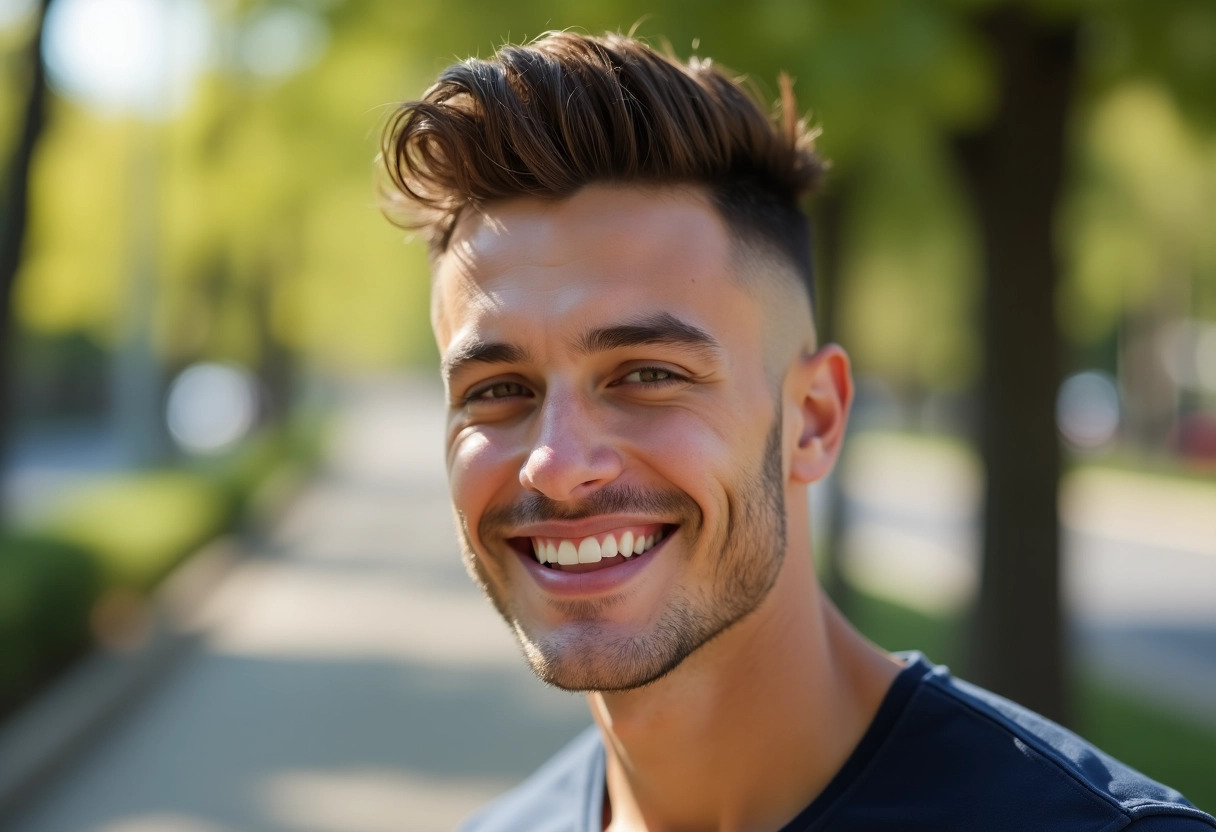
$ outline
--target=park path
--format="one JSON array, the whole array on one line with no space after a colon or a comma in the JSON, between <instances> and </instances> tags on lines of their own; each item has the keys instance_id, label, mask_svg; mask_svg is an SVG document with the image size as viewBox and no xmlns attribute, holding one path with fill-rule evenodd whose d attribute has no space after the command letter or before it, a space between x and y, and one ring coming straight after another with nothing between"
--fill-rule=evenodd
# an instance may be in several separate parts
<instances>
[{"instance_id":1,"label":"park path","mask_svg":"<svg viewBox=\"0 0 1216 832\"><path fill-rule=\"evenodd\" d=\"M443 471L441 393L434 384L397 378L361 383L350 392L327 464L187 623L193 644L167 675L47 786L11 832L418 832L450 829L470 810L527 773L589 721L581 699L541 687L524 668L512 638L462 571L456 549ZM1195 511L1128 525L1135 496L1086 487L1065 514L1080 526L1069 533L1067 581L1079 621L1084 659L1118 681L1146 680L1146 693L1205 715L1216 701L1216 611L1210 601L1216 582L1216 551L1204 552L1206 525L1187 530ZM959 604L974 584L974 470L930 446L861 439L846 472L853 577L927 609ZM1110 499L1095 508L1084 501L1101 491ZM1148 541L1156 525L1168 546Z\"/></svg>"}]
</instances>

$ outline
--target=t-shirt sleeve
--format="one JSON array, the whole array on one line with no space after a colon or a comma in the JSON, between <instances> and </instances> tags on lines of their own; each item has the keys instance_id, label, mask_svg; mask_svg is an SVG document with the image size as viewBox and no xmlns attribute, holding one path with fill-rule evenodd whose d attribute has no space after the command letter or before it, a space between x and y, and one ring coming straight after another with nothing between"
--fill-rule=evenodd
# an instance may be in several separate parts
<instances>
[{"instance_id":1,"label":"t-shirt sleeve","mask_svg":"<svg viewBox=\"0 0 1216 832\"><path fill-rule=\"evenodd\" d=\"M603 774L603 751L597 730L591 726L567 745L523 783L498 798L459 827L460 832L586 832L600 827Z\"/></svg>"}]
</instances>

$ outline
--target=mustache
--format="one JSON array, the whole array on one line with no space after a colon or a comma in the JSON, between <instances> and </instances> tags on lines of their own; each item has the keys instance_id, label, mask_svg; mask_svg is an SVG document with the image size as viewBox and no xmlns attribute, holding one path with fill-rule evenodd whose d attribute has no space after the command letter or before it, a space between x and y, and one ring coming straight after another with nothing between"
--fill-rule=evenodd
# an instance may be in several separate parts
<instances>
[{"instance_id":1,"label":"mustache","mask_svg":"<svg viewBox=\"0 0 1216 832\"><path fill-rule=\"evenodd\" d=\"M479 522L479 534L486 536L497 529L557 520L579 520L606 514L646 514L681 517L700 522L700 510L694 501L685 493L678 491L658 491L642 489L634 486L615 486L598 490L576 504L559 502L540 494L530 494L513 504L488 509Z\"/></svg>"}]
</instances>

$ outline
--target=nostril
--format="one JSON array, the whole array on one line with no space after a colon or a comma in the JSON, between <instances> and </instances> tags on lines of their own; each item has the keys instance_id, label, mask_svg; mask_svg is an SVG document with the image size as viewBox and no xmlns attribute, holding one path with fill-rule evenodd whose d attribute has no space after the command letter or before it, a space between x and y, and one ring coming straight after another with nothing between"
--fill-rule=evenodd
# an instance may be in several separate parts
<instances>
[{"instance_id":1,"label":"nostril","mask_svg":"<svg viewBox=\"0 0 1216 832\"><path fill-rule=\"evenodd\" d=\"M559 445L555 443L537 446L527 457L520 469L519 480L524 488L557 500L566 500L580 496L581 492L599 487L614 479L621 472L621 464L618 456L612 449L567 441Z\"/></svg>"}]
</instances>

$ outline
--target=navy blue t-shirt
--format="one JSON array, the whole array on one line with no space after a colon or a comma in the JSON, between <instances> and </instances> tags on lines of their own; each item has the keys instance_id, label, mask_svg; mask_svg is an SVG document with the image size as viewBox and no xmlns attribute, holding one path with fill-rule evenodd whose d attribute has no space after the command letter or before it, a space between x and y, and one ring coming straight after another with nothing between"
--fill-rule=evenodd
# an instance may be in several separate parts
<instances>
[{"instance_id":1,"label":"navy blue t-shirt","mask_svg":"<svg viewBox=\"0 0 1216 832\"><path fill-rule=\"evenodd\" d=\"M1174 791L1129 768L1058 725L1003 698L952 677L944 667L934 665L918 653L899 654L906 664L895 680L863 738L825 790L780 832L873 832L877 830L927 832L1213 832L1216 821ZM584 732L517 788L491 803L464 826L465 832L601 832L605 777L604 749L595 728Z\"/></svg>"}]
</instances>

